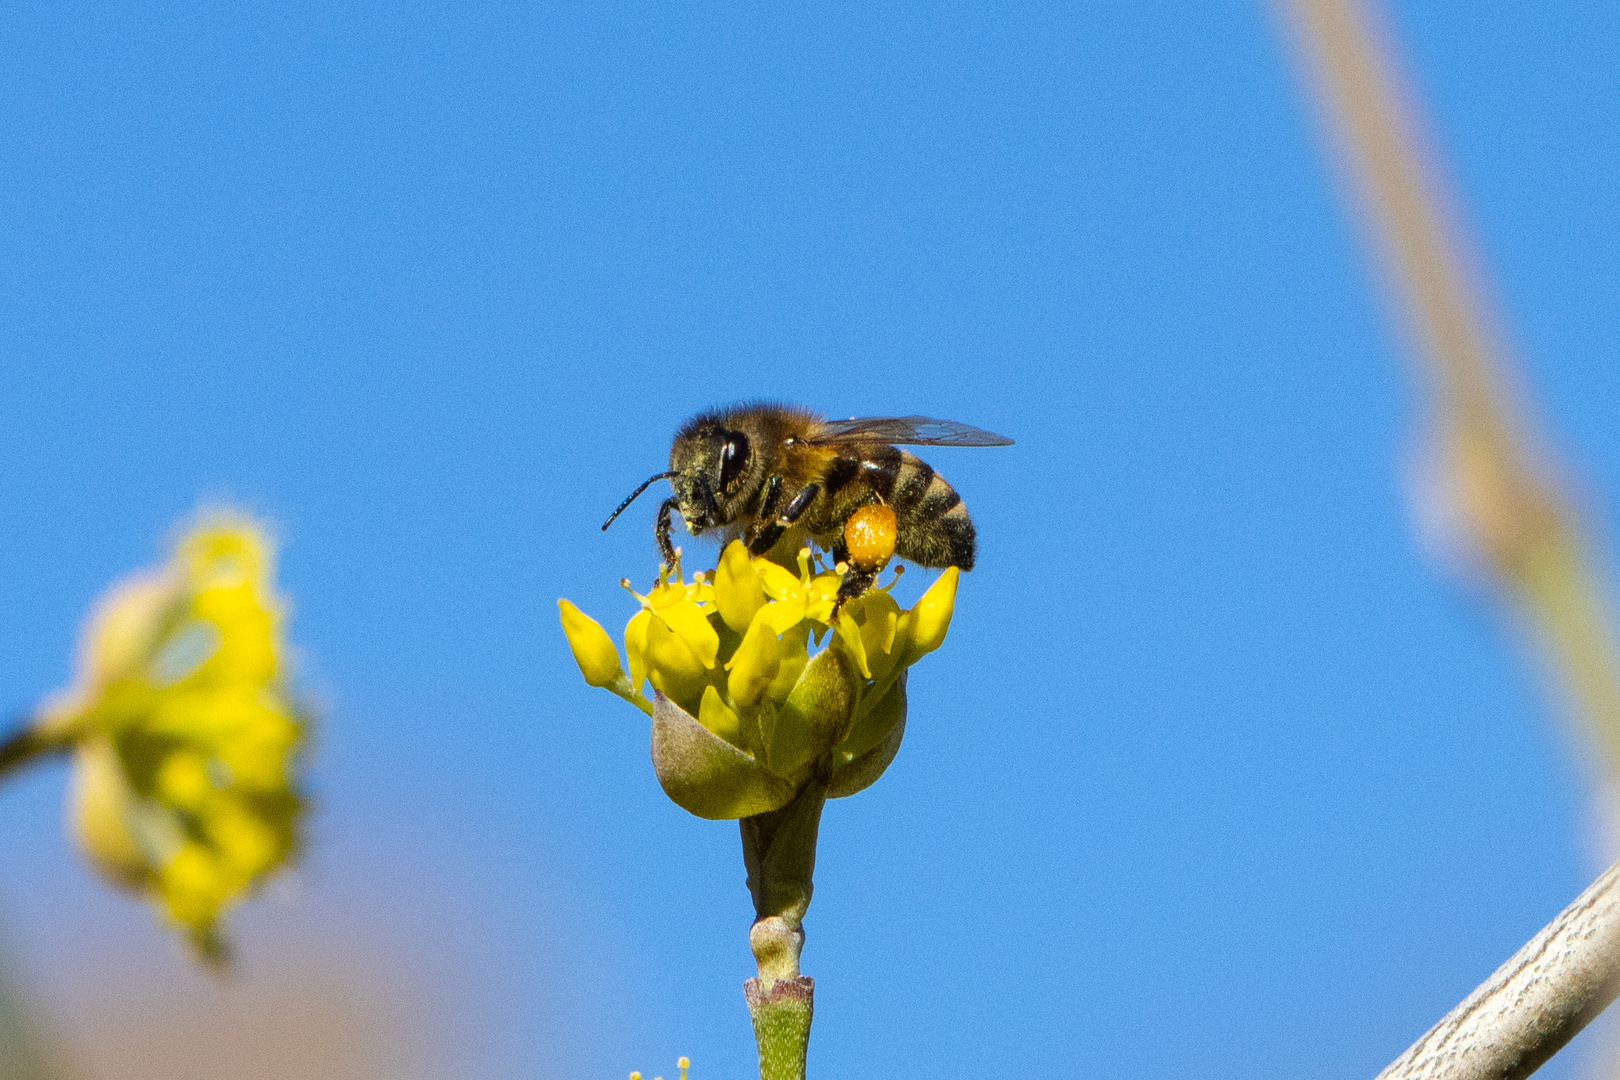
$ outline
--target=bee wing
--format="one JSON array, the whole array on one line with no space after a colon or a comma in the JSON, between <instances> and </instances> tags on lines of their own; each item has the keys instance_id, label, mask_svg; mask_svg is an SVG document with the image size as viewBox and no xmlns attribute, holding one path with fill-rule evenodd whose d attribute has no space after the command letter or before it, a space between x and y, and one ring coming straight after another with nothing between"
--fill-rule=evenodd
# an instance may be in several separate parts
<instances>
[{"instance_id":1,"label":"bee wing","mask_svg":"<svg viewBox=\"0 0 1620 1080\"><path fill-rule=\"evenodd\" d=\"M878 442L892 444L981 447L1012 445L1014 440L961 423L918 416L901 417L867 417L821 423L819 431L805 440L812 444L828 445Z\"/></svg>"}]
</instances>

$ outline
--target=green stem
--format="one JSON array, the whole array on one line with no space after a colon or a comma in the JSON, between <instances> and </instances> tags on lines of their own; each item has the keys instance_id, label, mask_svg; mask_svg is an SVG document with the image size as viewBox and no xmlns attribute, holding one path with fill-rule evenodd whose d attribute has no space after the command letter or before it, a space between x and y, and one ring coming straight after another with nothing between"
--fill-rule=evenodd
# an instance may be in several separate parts
<instances>
[{"instance_id":1,"label":"green stem","mask_svg":"<svg viewBox=\"0 0 1620 1080\"><path fill-rule=\"evenodd\" d=\"M757 918L750 932L750 945L757 961L758 977L744 984L759 1053L761 1080L803 1080L813 1007L813 980L801 974L798 963L804 939L802 921L812 894L815 851L819 820L826 798L825 782L813 779L786 808L740 820L748 885L754 900Z\"/></svg>"},{"instance_id":2,"label":"green stem","mask_svg":"<svg viewBox=\"0 0 1620 1080\"><path fill-rule=\"evenodd\" d=\"M58 737L41 733L37 727L30 725L18 729L0 741L0 779L4 779L28 764L67 749L69 743Z\"/></svg>"},{"instance_id":3,"label":"green stem","mask_svg":"<svg viewBox=\"0 0 1620 1080\"><path fill-rule=\"evenodd\" d=\"M759 979L750 979L745 984L745 993L749 1006L759 1054L761 1080L804 1080L809 1029L812 1021L814 982L809 977L776 981L769 990L762 989Z\"/></svg>"}]
</instances>

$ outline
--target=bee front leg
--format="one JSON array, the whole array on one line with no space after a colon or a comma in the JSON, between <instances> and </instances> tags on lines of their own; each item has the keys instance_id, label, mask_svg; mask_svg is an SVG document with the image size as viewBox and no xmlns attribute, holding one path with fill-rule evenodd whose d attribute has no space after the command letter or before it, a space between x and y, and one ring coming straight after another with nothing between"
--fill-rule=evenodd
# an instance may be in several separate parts
<instances>
[{"instance_id":1,"label":"bee front leg","mask_svg":"<svg viewBox=\"0 0 1620 1080\"><path fill-rule=\"evenodd\" d=\"M678 507L678 499L669 497L660 506L656 518L655 533L663 565L673 569L676 559L674 549L670 539L671 525L671 512Z\"/></svg>"},{"instance_id":2,"label":"bee front leg","mask_svg":"<svg viewBox=\"0 0 1620 1080\"><path fill-rule=\"evenodd\" d=\"M788 528L801 518L820 491L820 483L811 483L799 492L775 520L767 520L767 515L762 512L755 534L748 540L748 548L751 555L757 556L765 554L774 546ZM779 500L780 490L779 477L772 477L773 490L767 490L766 505L770 505Z\"/></svg>"}]
</instances>

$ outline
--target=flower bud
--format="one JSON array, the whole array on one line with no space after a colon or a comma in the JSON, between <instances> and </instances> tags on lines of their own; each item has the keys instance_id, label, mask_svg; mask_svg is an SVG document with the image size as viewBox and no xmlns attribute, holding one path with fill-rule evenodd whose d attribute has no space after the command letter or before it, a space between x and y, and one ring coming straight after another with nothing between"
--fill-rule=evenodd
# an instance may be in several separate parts
<instances>
[{"instance_id":1,"label":"flower bud","mask_svg":"<svg viewBox=\"0 0 1620 1080\"><path fill-rule=\"evenodd\" d=\"M577 664L588 685L595 687L607 687L623 674L618 651L611 638L601 626L566 599L559 599L558 603L562 626Z\"/></svg>"}]
</instances>

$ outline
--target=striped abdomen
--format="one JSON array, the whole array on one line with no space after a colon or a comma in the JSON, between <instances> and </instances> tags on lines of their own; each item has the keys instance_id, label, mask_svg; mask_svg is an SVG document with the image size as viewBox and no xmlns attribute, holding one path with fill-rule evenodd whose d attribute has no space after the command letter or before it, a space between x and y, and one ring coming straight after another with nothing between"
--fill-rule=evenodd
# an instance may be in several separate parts
<instances>
[{"instance_id":1,"label":"striped abdomen","mask_svg":"<svg viewBox=\"0 0 1620 1080\"><path fill-rule=\"evenodd\" d=\"M878 445L862 449L860 456L840 456L832 462L823 479L823 494L814 510L811 531L819 535L841 536L844 520L875 494L895 511L898 527L897 555L925 567L955 566L971 571L976 554L975 529L958 493L924 461L895 447Z\"/></svg>"}]
</instances>

